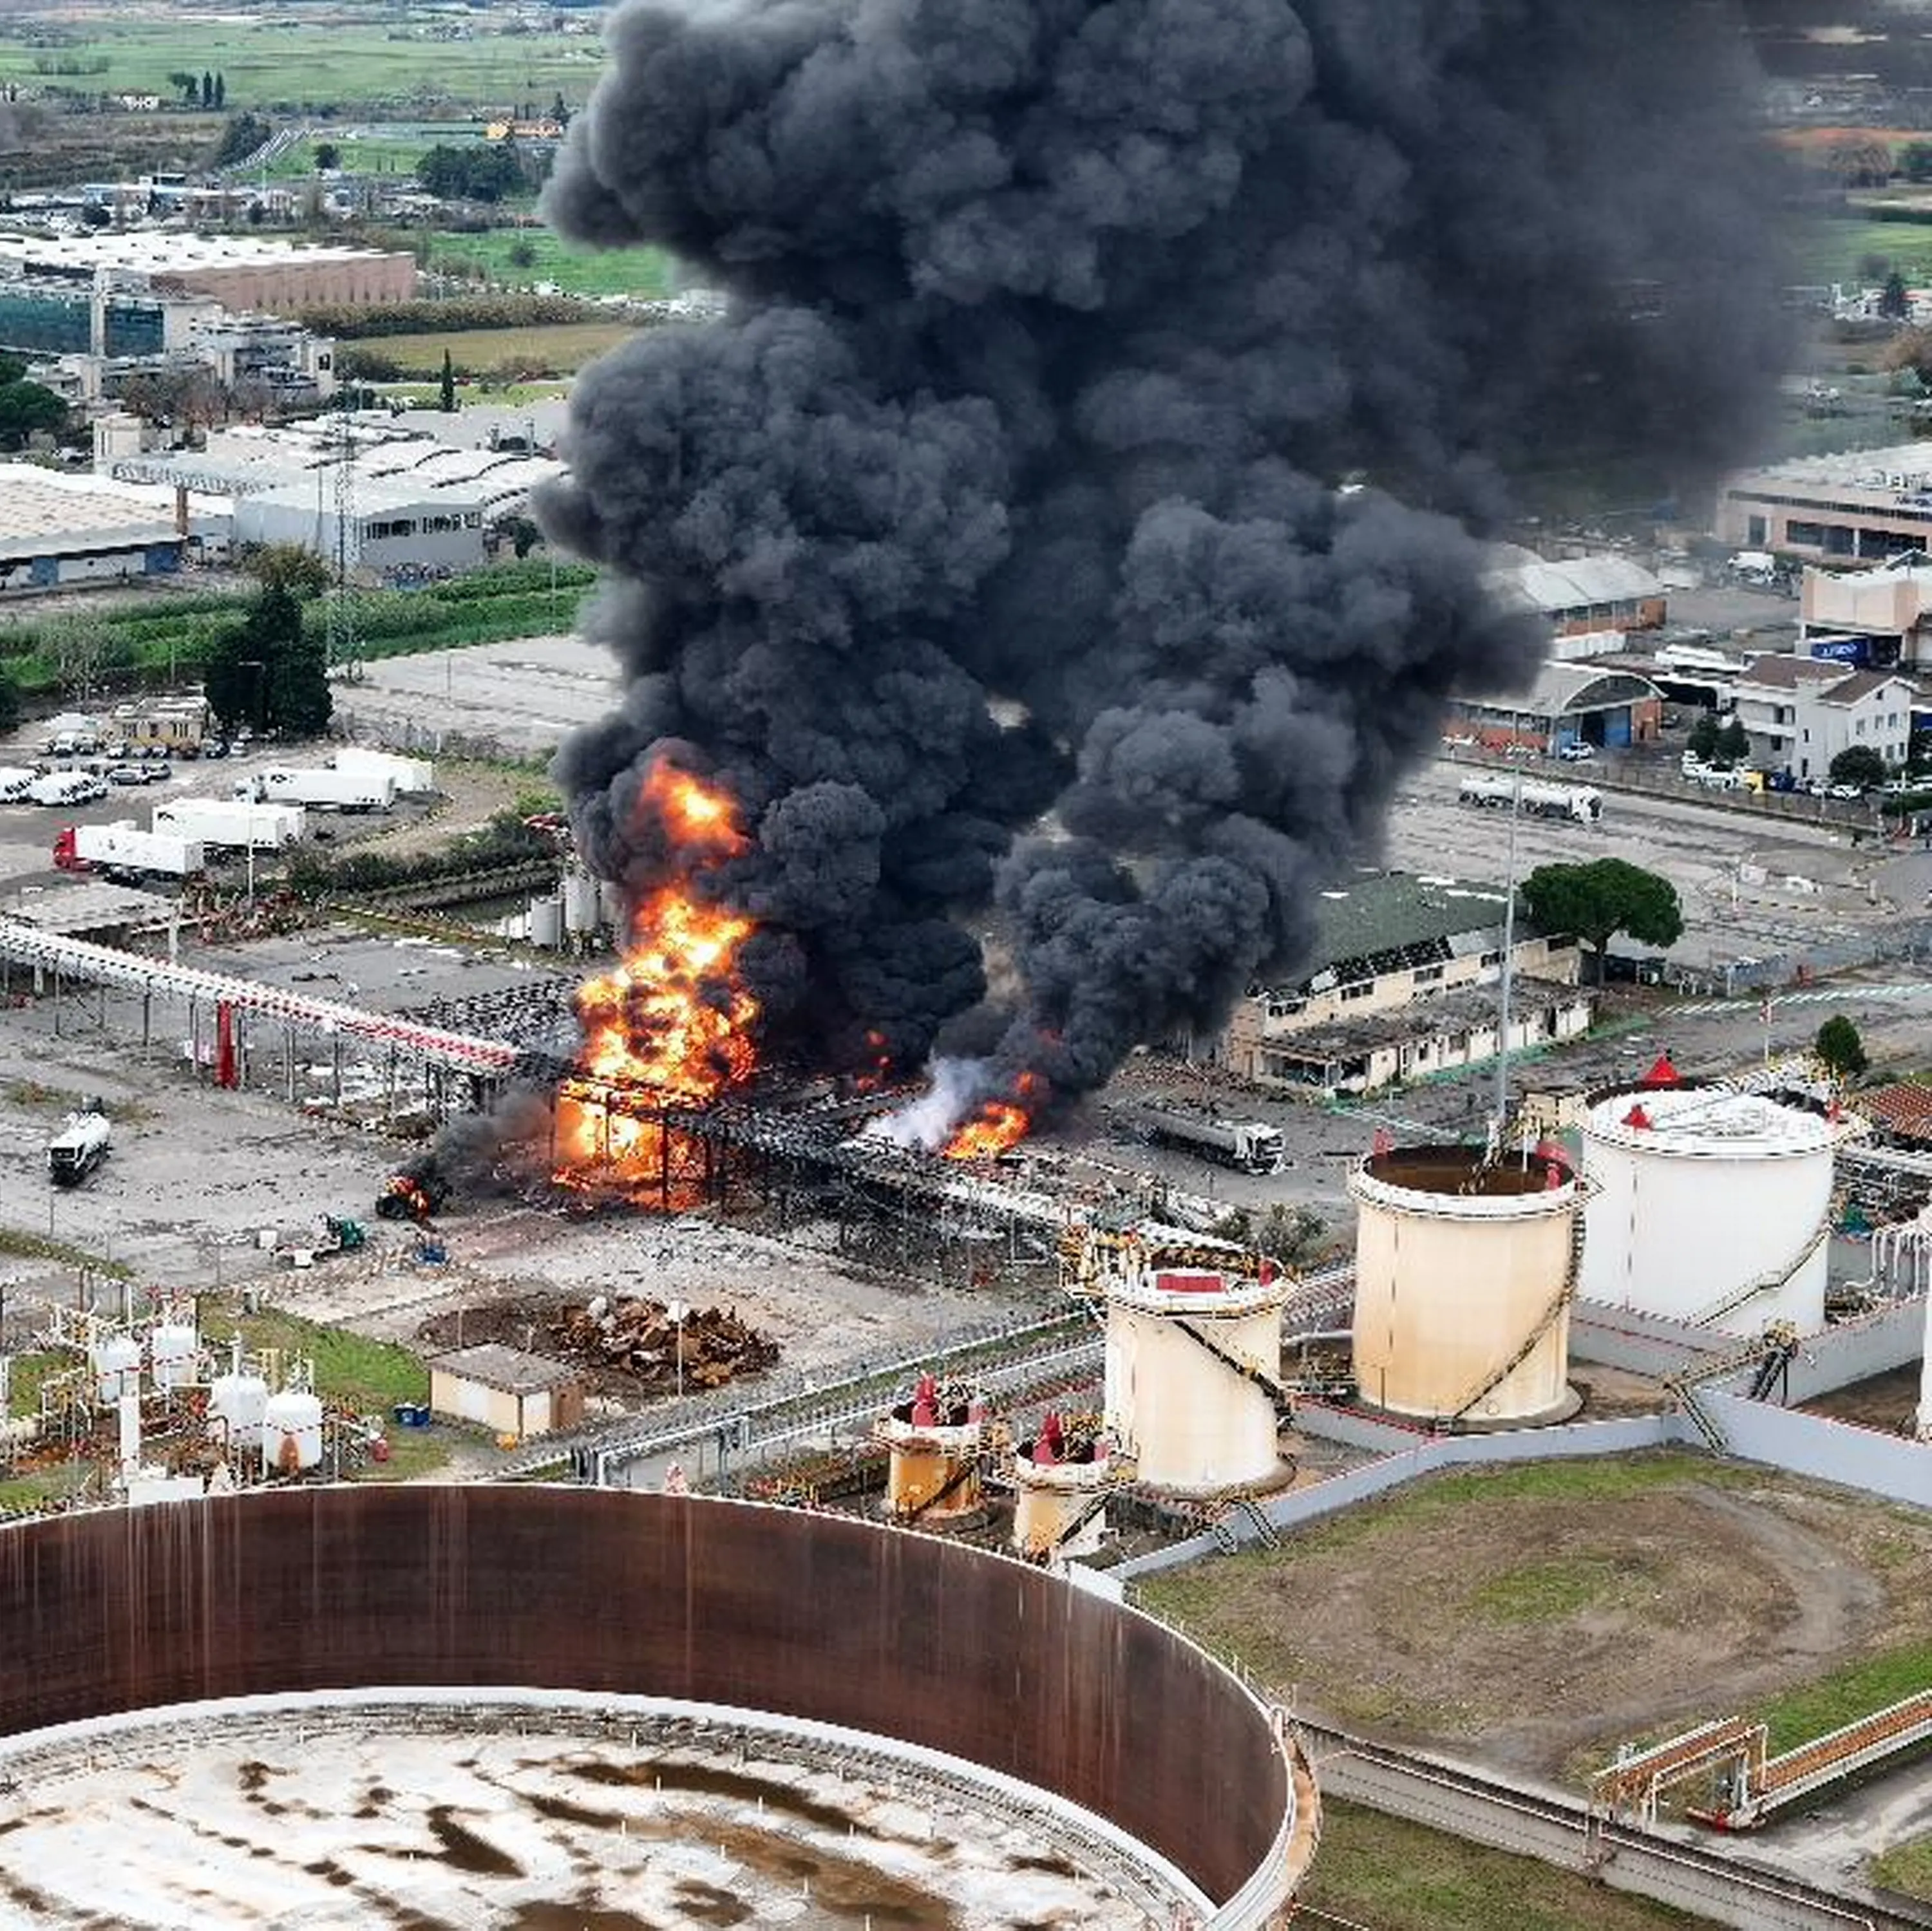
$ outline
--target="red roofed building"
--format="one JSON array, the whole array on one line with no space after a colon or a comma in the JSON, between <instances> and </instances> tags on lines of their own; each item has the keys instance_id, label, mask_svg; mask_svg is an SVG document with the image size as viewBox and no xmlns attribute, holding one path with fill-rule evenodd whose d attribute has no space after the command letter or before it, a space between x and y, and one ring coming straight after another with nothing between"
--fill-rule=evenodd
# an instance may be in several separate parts
<instances>
[{"instance_id":1,"label":"red roofed building","mask_svg":"<svg viewBox=\"0 0 1932 1931\"><path fill-rule=\"evenodd\" d=\"M1894 1140L1932 1146L1932 1085L1906 1081L1858 1093L1849 1102L1853 1110L1870 1121L1876 1129Z\"/></svg>"}]
</instances>

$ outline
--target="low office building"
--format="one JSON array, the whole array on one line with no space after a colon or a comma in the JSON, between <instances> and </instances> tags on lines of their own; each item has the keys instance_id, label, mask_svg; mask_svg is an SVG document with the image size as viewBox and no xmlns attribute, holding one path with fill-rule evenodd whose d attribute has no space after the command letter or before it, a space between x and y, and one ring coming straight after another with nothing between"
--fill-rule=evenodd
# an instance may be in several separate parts
<instances>
[{"instance_id":1,"label":"low office building","mask_svg":"<svg viewBox=\"0 0 1932 1931\"><path fill-rule=\"evenodd\" d=\"M1834 758L1855 745L1873 749L1891 767L1904 763L1909 750L1915 691L1910 681L1894 673L1856 670L1834 660L1796 655L1758 657L1735 681L1735 717L1750 736L1750 762L1762 769L1802 781L1826 778Z\"/></svg>"},{"instance_id":2,"label":"low office building","mask_svg":"<svg viewBox=\"0 0 1932 1931\"><path fill-rule=\"evenodd\" d=\"M1715 532L1732 547L1816 561L1883 561L1932 546L1932 445L1916 442L1883 448L1798 458L1731 477L1720 490Z\"/></svg>"},{"instance_id":3,"label":"low office building","mask_svg":"<svg viewBox=\"0 0 1932 1931\"><path fill-rule=\"evenodd\" d=\"M1915 548L1878 567L1863 571L1805 570L1801 594L1801 641L1803 655L1832 657L1864 669L1932 668L1932 556Z\"/></svg>"},{"instance_id":4,"label":"low office building","mask_svg":"<svg viewBox=\"0 0 1932 1931\"><path fill-rule=\"evenodd\" d=\"M1319 939L1309 970L1293 985L1257 988L1234 1009L1216 1055L1238 1076L1264 1084L1364 1087L1488 1057L1495 1051L1496 994L1486 991L1472 1004L1454 1001L1500 980L1508 907L1502 888L1366 871L1321 896ZM1518 982L1574 988L1580 976L1580 949L1574 937L1538 931L1519 904L1511 952ZM1534 1027L1546 1007L1534 994L1520 1023ZM1589 1023L1587 1012L1547 1022L1579 1031Z\"/></svg>"}]
</instances>

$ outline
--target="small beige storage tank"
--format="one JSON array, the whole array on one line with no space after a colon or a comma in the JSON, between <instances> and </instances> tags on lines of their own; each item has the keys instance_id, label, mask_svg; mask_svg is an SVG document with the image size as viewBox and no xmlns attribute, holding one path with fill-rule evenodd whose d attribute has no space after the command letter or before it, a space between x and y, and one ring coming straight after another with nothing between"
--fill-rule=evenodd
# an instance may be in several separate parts
<instances>
[{"instance_id":1,"label":"small beige storage tank","mask_svg":"<svg viewBox=\"0 0 1932 1931\"><path fill-rule=\"evenodd\" d=\"M889 1446L890 1458L885 1513L892 1520L934 1529L964 1528L982 1519L985 1507L980 1469L986 1426L986 1404L960 1390L940 1390L933 1376L922 1376L910 1401L901 1402L875 1425L875 1436Z\"/></svg>"},{"instance_id":2,"label":"small beige storage tank","mask_svg":"<svg viewBox=\"0 0 1932 1931\"><path fill-rule=\"evenodd\" d=\"M1355 1378L1364 1400L1398 1414L1487 1427L1562 1419L1576 1406L1567 1384L1569 1315L1581 1234L1580 1186L1564 1161L1511 1156L1490 1165L1475 1147L1402 1148L1366 1158L1349 1178L1349 1190L1358 1207L1354 1345Z\"/></svg>"},{"instance_id":3,"label":"small beige storage tank","mask_svg":"<svg viewBox=\"0 0 1932 1931\"><path fill-rule=\"evenodd\" d=\"M1016 1498L1011 1544L1017 1554L1039 1563L1061 1561L1092 1553L1100 1547L1107 1530L1106 1498L1116 1477L1106 1439L1083 1441L1081 1431L1054 1439L1058 1417L1048 1417L1037 1436L1018 1445L1013 1456L1011 1473Z\"/></svg>"},{"instance_id":4,"label":"small beige storage tank","mask_svg":"<svg viewBox=\"0 0 1932 1931\"><path fill-rule=\"evenodd\" d=\"M1580 1291L1585 1299L1746 1336L1757 1336L1771 1321L1791 1321L1807 1333L1823 1327L1835 1141L1848 1129L1813 1113L1720 1087L1676 1087L1631 1092L1599 1099L1583 1122L1582 1163L1594 1191L1586 1212L1589 1234Z\"/></svg>"},{"instance_id":5,"label":"small beige storage tank","mask_svg":"<svg viewBox=\"0 0 1932 1931\"><path fill-rule=\"evenodd\" d=\"M1123 1453L1132 1456L1140 1483L1184 1495L1205 1496L1274 1484L1282 1473L1278 1446L1281 1309L1288 1291L1286 1279L1251 1277L1213 1267L1161 1265L1156 1258L1142 1267L1126 1264L1106 1278L1106 1425Z\"/></svg>"}]
</instances>

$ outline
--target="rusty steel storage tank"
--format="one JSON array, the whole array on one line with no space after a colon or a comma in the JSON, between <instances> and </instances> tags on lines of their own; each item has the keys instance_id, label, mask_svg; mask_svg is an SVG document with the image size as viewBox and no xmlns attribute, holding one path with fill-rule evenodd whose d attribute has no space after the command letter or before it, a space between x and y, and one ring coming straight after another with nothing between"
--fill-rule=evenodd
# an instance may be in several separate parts
<instances>
[{"instance_id":1,"label":"rusty steel storage tank","mask_svg":"<svg viewBox=\"0 0 1932 1931\"><path fill-rule=\"evenodd\" d=\"M1351 1175L1348 1187L1358 1207L1353 1371L1363 1399L1396 1414L1474 1426L1522 1425L1563 1418L1577 1405L1567 1384L1569 1303L1576 1288L1581 1188L1567 1162L1556 1152L1490 1161L1478 1147L1399 1148L1366 1157Z\"/></svg>"},{"instance_id":2,"label":"rusty steel storage tank","mask_svg":"<svg viewBox=\"0 0 1932 1931\"><path fill-rule=\"evenodd\" d=\"M986 1405L969 1390L954 1387L940 1388L934 1376L922 1375L910 1399L898 1403L874 1425L874 1435L889 1448L888 1483L884 1510L894 1521L933 1528L960 1528L979 1522L986 1513L980 1471L986 1429Z\"/></svg>"},{"instance_id":3,"label":"rusty steel storage tank","mask_svg":"<svg viewBox=\"0 0 1932 1931\"><path fill-rule=\"evenodd\" d=\"M1582 1161L1592 1188L1580 1291L1583 1299L1743 1336L1756 1336L1772 1321L1789 1321L1809 1333L1823 1326L1834 1143L1842 1129L1829 1119L1756 1095L1697 1086L1648 1089L1598 1097L1582 1122Z\"/></svg>"},{"instance_id":4,"label":"rusty steel storage tank","mask_svg":"<svg viewBox=\"0 0 1932 1931\"><path fill-rule=\"evenodd\" d=\"M1038 1435L1016 1447L1010 1468L1016 1504L1011 1540L1014 1552L1031 1560L1047 1563L1091 1554L1100 1548L1107 1531L1107 1495L1118 1479L1107 1439L1077 1429L1070 1436L1057 1415L1048 1415Z\"/></svg>"},{"instance_id":5,"label":"rusty steel storage tank","mask_svg":"<svg viewBox=\"0 0 1932 1931\"><path fill-rule=\"evenodd\" d=\"M190 1702L204 1730L220 1724L223 1701L380 1687L383 1693L484 1687L501 1704L528 1686L536 1723L547 1693L663 1699L729 1735L737 1722L778 1725L795 1748L823 1734L905 1763L908 1750L943 1756L947 1810L970 1810L982 1777L991 1828L1003 1833L1022 1786L1099 1820L1110 1845L1146 1846L1185 1890L1158 1918L1236 1931L1280 1924L1316 1846L1320 1806L1306 1755L1283 1717L1202 1650L1141 1612L958 1542L815 1513L690 1498L483 1484L290 1487L0 1525L0 1738L20 1738L22 1763L51 1727ZM260 1921L238 1894L197 1900L190 1920ZM328 1921L367 1924L390 1912L358 1906ZM450 1865L436 1879L446 1900L467 1876ZM0 1750L0 1778L25 1774ZM434 1786L412 1797L424 1810L438 1801Z\"/></svg>"},{"instance_id":6,"label":"rusty steel storage tank","mask_svg":"<svg viewBox=\"0 0 1932 1931\"><path fill-rule=\"evenodd\" d=\"M1105 1279L1106 1314L1105 1423L1123 1452L1133 1458L1141 1483L1186 1495L1204 1496L1273 1485L1285 1474L1278 1447L1281 1310L1288 1285L1264 1264L1258 1273L1244 1273L1238 1264L1185 1265L1154 1245L1124 1249Z\"/></svg>"}]
</instances>

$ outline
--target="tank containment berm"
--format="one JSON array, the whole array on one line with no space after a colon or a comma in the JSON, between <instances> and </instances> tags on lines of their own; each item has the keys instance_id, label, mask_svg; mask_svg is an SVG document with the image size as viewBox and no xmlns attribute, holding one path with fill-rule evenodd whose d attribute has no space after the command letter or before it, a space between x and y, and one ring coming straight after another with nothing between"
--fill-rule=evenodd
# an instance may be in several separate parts
<instances>
[{"instance_id":1,"label":"tank containment berm","mask_svg":"<svg viewBox=\"0 0 1932 1931\"><path fill-rule=\"evenodd\" d=\"M1061 1795L1166 1857L1211 1901L1214 1931L1255 1931L1280 1924L1313 1849L1319 1813L1307 1762L1280 1717L1203 1651L1153 1619L1004 1556L848 1519L711 1498L481 1486L288 1489L26 1521L0 1528L0 1735L188 1701L356 1687L506 1686L661 1696L835 1724L937 1750Z\"/></svg>"}]
</instances>

